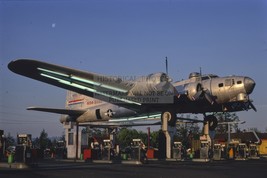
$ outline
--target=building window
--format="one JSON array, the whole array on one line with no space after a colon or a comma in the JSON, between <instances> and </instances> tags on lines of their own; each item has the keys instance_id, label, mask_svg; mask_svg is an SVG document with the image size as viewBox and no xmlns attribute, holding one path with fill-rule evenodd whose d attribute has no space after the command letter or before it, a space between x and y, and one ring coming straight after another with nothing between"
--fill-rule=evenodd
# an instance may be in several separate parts
<instances>
[{"instance_id":1,"label":"building window","mask_svg":"<svg viewBox=\"0 0 267 178\"><path fill-rule=\"evenodd\" d=\"M69 133L68 136L68 145L73 145L73 140L74 134L73 133Z\"/></svg>"}]
</instances>

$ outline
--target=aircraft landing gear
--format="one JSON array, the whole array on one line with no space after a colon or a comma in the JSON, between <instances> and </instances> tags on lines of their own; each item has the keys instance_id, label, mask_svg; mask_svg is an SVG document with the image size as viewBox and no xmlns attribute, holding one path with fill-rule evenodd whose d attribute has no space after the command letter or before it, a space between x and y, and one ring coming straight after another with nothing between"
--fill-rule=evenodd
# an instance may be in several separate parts
<instances>
[{"instance_id":1,"label":"aircraft landing gear","mask_svg":"<svg viewBox=\"0 0 267 178\"><path fill-rule=\"evenodd\" d=\"M216 128L218 124L217 118L213 115L207 115L209 116L205 116L204 121L208 123L209 125L209 129L210 131L214 131Z\"/></svg>"},{"instance_id":2,"label":"aircraft landing gear","mask_svg":"<svg viewBox=\"0 0 267 178\"><path fill-rule=\"evenodd\" d=\"M176 126L176 119L177 121L176 113L172 111L166 111L162 112L161 116L161 120L163 124L163 120L167 120L168 124L168 125L173 127Z\"/></svg>"},{"instance_id":3,"label":"aircraft landing gear","mask_svg":"<svg viewBox=\"0 0 267 178\"><path fill-rule=\"evenodd\" d=\"M164 111L161 116L162 122L162 130L165 136L166 140L165 145L166 143L166 149L163 154L163 157L170 158L171 158L172 154L171 154L173 139L174 134L175 136L176 130L176 116L175 112L168 111Z\"/></svg>"},{"instance_id":4,"label":"aircraft landing gear","mask_svg":"<svg viewBox=\"0 0 267 178\"><path fill-rule=\"evenodd\" d=\"M208 115L207 117L204 113L203 131L203 136L200 137L201 146L200 151L200 159L202 159L206 161L210 158L211 158L212 154L212 151L210 149L212 148L214 143L213 141L215 134L215 130L218 124L217 118L213 115Z\"/></svg>"}]
</instances>

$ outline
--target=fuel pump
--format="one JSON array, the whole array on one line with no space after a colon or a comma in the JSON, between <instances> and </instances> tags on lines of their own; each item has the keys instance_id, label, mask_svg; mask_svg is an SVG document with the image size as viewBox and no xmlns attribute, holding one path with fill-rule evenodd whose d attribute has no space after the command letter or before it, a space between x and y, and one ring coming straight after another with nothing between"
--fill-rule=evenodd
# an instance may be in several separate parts
<instances>
[{"instance_id":1,"label":"fuel pump","mask_svg":"<svg viewBox=\"0 0 267 178\"><path fill-rule=\"evenodd\" d=\"M111 160L111 140L103 140L103 148L102 159L105 160Z\"/></svg>"},{"instance_id":2,"label":"fuel pump","mask_svg":"<svg viewBox=\"0 0 267 178\"><path fill-rule=\"evenodd\" d=\"M213 160L221 160L222 154L222 145L220 144L214 144L213 151Z\"/></svg>"},{"instance_id":3,"label":"fuel pump","mask_svg":"<svg viewBox=\"0 0 267 178\"><path fill-rule=\"evenodd\" d=\"M209 142L207 141L201 141L200 155L200 159L209 159Z\"/></svg>"},{"instance_id":4,"label":"fuel pump","mask_svg":"<svg viewBox=\"0 0 267 178\"><path fill-rule=\"evenodd\" d=\"M134 160L140 161L141 159L141 139L133 139L132 142L132 152L131 159Z\"/></svg>"},{"instance_id":5,"label":"fuel pump","mask_svg":"<svg viewBox=\"0 0 267 178\"><path fill-rule=\"evenodd\" d=\"M131 159L134 160L138 161L139 162L143 162L145 157L145 146L143 142L142 143L141 139L133 139L132 144L132 152Z\"/></svg>"},{"instance_id":6,"label":"fuel pump","mask_svg":"<svg viewBox=\"0 0 267 178\"><path fill-rule=\"evenodd\" d=\"M227 147L227 158L230 159L235 159L236 157L236 150L238 143L239 142L230 142Z\"/></svg>"},{"instance_id":7,"label":"fuel pump","mask_svg":"<svg viewBox=\"0 0 267 178\"><path fill-rule=\"evenodd\" d=\"M242 143L240 143L237 145L236 152L236 159L241 159L242 160L246 159L247 155L247 148L246 144Z\"/></svg>"},{"instance_id":8,"label":"fuel pump","mask_svg":"<svg viewBox=\"0 0 267 178\"><path fill-rule=\"evenodd\" d=\"M17 144L16 148L15 159L17 162L26 163L30 163L31 157L31 149L32 143L31 138L31 134L18 134L17 137Z\"/></svg>"},{"instance_id":9,"label":"fuel pump","mask_svg":"<svg viewBox=\"0 0 267 178\"><path fill-rule=\"evenodd\" d=\"M248 155L250 159L259 158L258 153L258 149L256 144L249 144L248 153Z\"/></svg>"},{"instance_id":10,"label":"fuel pump","mask_svg":"<svg viewBox=\"0 0 267 178\"><path fill-rule=\"evenodd\" d=\"M180 142L174 142L172 151L173 153L172 154L172 158L178 160L182 160L182 143Z\"/></svg>"}]
</instances>

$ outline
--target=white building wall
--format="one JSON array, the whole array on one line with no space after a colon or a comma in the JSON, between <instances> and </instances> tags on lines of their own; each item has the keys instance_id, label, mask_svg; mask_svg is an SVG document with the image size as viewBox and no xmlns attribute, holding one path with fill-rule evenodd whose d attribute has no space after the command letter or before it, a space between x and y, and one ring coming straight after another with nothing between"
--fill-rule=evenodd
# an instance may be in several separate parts
<instances>
[{"instance_id":1,"label":"white building wall","mask_svg":"<svg viewBox=\"0 0 267 178\"><path fill-rule=\"evenodd\" d=\"M67 122L62 124L65 130L65 137L67 152L67 158L70 159L75 159L76 157L76 123L72 122ZM78 158L80 158L81 150L81 129L79 129L78 136ZM69 137L71 136L72 138Z\"/></svg>"}]
</instances>

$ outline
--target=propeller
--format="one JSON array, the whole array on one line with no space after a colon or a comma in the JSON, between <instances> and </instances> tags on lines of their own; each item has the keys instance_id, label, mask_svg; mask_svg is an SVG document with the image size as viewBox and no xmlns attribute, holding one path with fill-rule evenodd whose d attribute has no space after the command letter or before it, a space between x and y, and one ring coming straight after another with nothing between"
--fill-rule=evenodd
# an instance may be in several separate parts
<instances>
[{"instance_id":1,"label":"propeller","mask_svg":"<svg viewBox=\"0 0 267 178\"><path fill-rule=\"evenodd\" d=\"M253 104L251 100L248 100L249 105L256 113L257 111L257 110L255 106Z\"/></svg>"},{"instance_id":2,"label":"propeller","mask_svg":"<svg viewBox=\"0 0 267 178\"><path fill-rule=\"evenodd\" d=\"M200 97L204 96L208 102L212 105L215 103L213 102L215 102L213 97L207 89L205 90L201 85L200 83L197 87L197 92L193 97L194 100L196 100L200 99Z\"/></svg>"}]
</instances>

